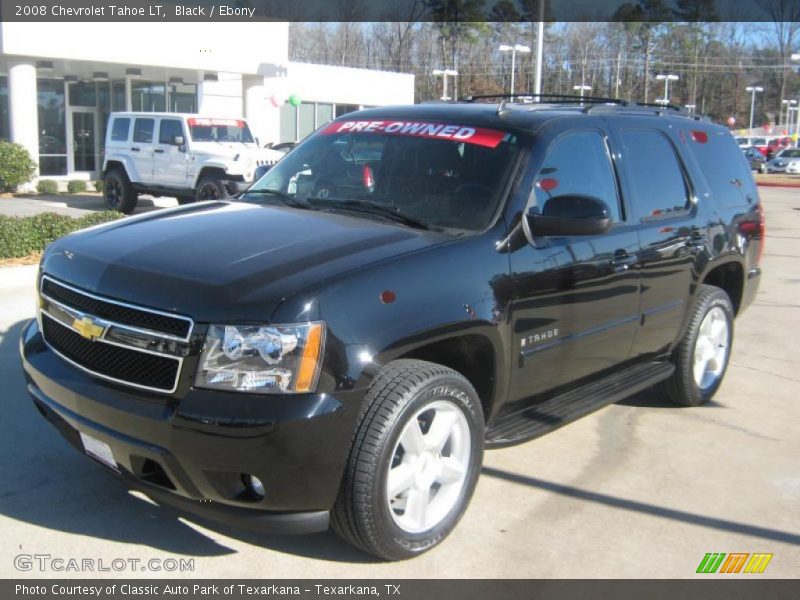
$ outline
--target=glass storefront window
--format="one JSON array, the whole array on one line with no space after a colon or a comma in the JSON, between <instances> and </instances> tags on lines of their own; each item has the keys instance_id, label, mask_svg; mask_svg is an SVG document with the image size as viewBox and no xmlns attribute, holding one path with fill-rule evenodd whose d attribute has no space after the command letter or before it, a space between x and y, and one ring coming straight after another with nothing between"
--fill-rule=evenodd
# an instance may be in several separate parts
<instances>
[{"instance_id":1,"label":"glass storefront window","mask_svg":"<svg viewBox=\"0 0 800 600\"><path fill-rule=\"evenodd\" d=\"M8 100L8 78L5 76L0 76L0 139L5 140L10 140L10 135L9 107Z\"/></svg>"},{"instance_id":2,"label":"glass storefront window","mask_svg":"<svg viewBox=\"0 0 800 600\"><path fill-rule=\"evenodd\" d=\"M111 85L112 90L111 94L111 111L126 111L125 90L125 81L114 81Z\"/></svg>"},{"instance_id":3,"label":"glass storefront window","mask_svg":"<svg viewBox=\"0 0 800 600\"><path fill-rule=\"evenodd\" d=\"M303 102L299 109L299 139L302 140L313 132L315 128L315 103L307 103Z\"/></svg>"},{"instance_id":4,"label":"glass storefront window","mask_svg":"<svg viewBox=\"0 0 800 600\"><path fill-rule=\"evenodd\" d=\"M95 107L97 104L97 88L98 84L95 82L75 82L68 84L70 106ZM101 83L100 86L107 86L107 83Z\"/></svg>"},{"instance_id":5,"label":"glass storefront window","mask_svg":"<svg viewBox=\"0 0 800 600\"><path fill-rule=\"evenodd\" d=\"M193 113L197 112L197 84L169 84L169 112Z\"/></svg>"},{"instance_id":6,"label":"glass storefront window","mask_svg":"<svg viewBox=\"0 0 800 600\"><path fill-rule=\"evenodd\" d=\"M336 104L335 107L335 115L337 118L349 113L356 111L360 109L359 105L343 104Z\"/></svg>"},{"instance_id":7,"label":"glass storefront window","mask_svg":"<svg viewBox=\"0 0 800 600\"><path fill-rule=\"evenodd\" d=\"M157 82L133 81L131 84L132 106L132 111L145 112L166 112L166 87L165 83Z\"/></svg>"},{"instance_id":8,"label":"glass storefront window","mask_svg":"<svg viewBox=\"0 0 800 600\"><path fill-rule=\"evenodd\" d=\"M293 142L297 141L297 115L296 108L288 103L285 103L280 110L280 142Z\"/></svg>"},{"instance_id":9,"label":"glass storefront window","mask_svg":"<svg viewBox=\"0 0 800 600\"><path fill-rule=\"evenodd\" d=\"M39 170L41 175L63 175L67 173L66 120L65 109L65 85L63 80L43 79L37 79L37 88L38 119L39 127Z\"/></svg>"},{"instance_id":10,"label":"glass storefront window","mask_svg":"<svg viewBox=\"0 0 800 600\"><path fill-rule=\"evenodd\" d=\"M333 111L334 107L333 104L317 103L317 113L316 126L317 128L333 120Z\"/></svg>"}]
</instances>

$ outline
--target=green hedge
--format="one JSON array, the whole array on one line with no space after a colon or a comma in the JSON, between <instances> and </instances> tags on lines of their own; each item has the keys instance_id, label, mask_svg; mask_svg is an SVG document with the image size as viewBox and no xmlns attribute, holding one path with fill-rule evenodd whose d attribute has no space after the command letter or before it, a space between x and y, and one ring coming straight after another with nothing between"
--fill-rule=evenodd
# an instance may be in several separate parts
<instances>
[{"instance_id":1,"label":"green hedge","mask_svg":"<svg viewBox=\"0 0 800 600\"><path fill-rule=\"evenodd\" d=\"M37 184L37 191L43 194L54 195L58 194L58 185L56 181L48 179L40 179Z\"/></svg>"},{"instance_id":2,"label":"green hedge","mask_svg":"<svg viewBox=\"0 0 800 600\"><path fill-rule=\"evenodd\" d=\"M19 185L26 183L31 180L36 171L36 164L32 159L26 148L18 144L0 140L0 188L3 191L15 191Z\"/></svg>"},{"instance_id":3,"label":"green hedge","mask_svg":"<svg viewBox=\"0 0 800 600\"><path fill-rule=\"evenodd\" d=\"M67 189L68 193L72 194L85 192L87 188L85 180L71 180L68 182Z\"/></svg>"},{"instance_id":4,"label":"green hedge","mask_svg":"<svg viewBox=\"0 0 800 600\"><path fill-rule=\"evenodd\" d=\"M51 213L44 213L28 217L11 217L0 215L0 259L11 258L19 258L40 252L51 242L71 232L101 223L114 220L124 215L114 211L91 212L84 216L77 218Z\"/></svg>"}]
</instances>

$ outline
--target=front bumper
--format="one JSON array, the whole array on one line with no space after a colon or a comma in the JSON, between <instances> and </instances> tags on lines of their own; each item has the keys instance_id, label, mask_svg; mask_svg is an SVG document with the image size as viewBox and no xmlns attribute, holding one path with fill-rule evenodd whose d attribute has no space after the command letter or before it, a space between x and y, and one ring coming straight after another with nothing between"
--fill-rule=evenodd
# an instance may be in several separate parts
<instances>
[{"instance_id":1,"label":"front bumper","mask_svg":"<svg viewBox=\"0 0 800 600\"><path fill-rule=\"evenodd\" d=\"M62 360L46 346L34 319L23 331L20 348L27 384L36 407L72 445L82 452L81 432L109 445L117 465L115 472L130 486L142 491L155 500L190 513L246 529L275 533L308 533L327 529L328 513L337 496L362 394L354 391L332 394L310 394L298 396L265 396L191 389L181 398L143 392L97 380ZM263 482L267 495L260 499L249 490L242 475L255 475Z\"/></svg>"}]
</instances>

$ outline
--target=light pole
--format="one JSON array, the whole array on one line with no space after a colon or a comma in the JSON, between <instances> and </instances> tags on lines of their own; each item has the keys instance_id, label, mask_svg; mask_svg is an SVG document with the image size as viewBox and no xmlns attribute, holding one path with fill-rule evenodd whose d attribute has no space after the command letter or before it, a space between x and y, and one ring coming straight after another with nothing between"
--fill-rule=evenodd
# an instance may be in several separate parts
<instances>
[{"instance_id":1,"label":"light pole","mask_svg":"<svg viewBox=\"0 0 800 600\"><path fill-rule=\"evenodd\" d=\"M513 101L515 89L515 56L517 52L524 53L530 53L531 49L527 46L519 44L515 44L514 46L502 45L498 48L500 52L511 52L512 57L511 74L511 85L510 94Z\"/></svg>"},{"instance_id":2,"label":"light pole","mask_svg":"<svg viewBox=\"0 0 800 600\"><path fill-rule=\"evenodd\" d=\"M451 76L455 78L458 74L457 70L449 69L434 69L431 74L437 77L441 76L443 80L443 91L442 95L441 100L446 101L450 99L447 93L447 77Z\"/></svg>"},{"instance_id":3,"label":"light pole","mask_svg":"<svg viewBox=\"0 0 800 600\"><path fill-rule=\"evenodd\" d=\"M673 74L660 74L656 76L656 80L661 80L665 81L665 91L664 93L663 104L669 104L669 82L678 80L680 76Z\"/></svg>"},{"instance_id":4,"label":"light pole","mask_svg":"<svg viewBox=\"0 0 800 600\"><path fill-rule=\"evenodd\" d=\"M751 92L751 109L750 114L749 129L752 130L753 128L755 99L756 93L760 93L764 91L764 88L759 86L749 86L745 88L747 92Z\"/></svg>"}]
</instances>

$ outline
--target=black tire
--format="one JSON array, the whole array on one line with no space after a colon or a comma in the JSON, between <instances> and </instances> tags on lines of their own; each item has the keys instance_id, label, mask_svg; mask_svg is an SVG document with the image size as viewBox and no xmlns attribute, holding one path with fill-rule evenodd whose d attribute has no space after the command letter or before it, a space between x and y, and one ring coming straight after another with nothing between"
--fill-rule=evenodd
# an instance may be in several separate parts
<instances>
[{"instance_id":1,"label":"black tire","mask_svg":"<svg viewBox=\"0 0 800 600\"><path fill-rule=\"evenodd\" d=\"M197 186L195 200L200 201L217 200L229 198L231 195L224 180L214 175L207 175L202 178Z\"/></svg>"},{"instance_id":2,"label":"black tire","mask_svg":"<svg viewBox=\"0 0 800 600\"><path fill-rule=\"evenodd\" d=\"M179 205L184 205L192 203L196 201L196 197L192 196L177 196L176 198Z\"/></svg>"},{"instance_id":3,"label":"black tire","mask_svg":"<svg viewBox=\"0 0 800 600\"><path fill-rule=\"evenodd\" d=\"M133 213L136 207L138 199L138 194L131 184L125 172L117 168L108 171L105 176L103 182L103 189L104 201L107 209L118 211L124 214L128 215Z\"/></svg>"},{"instance_id":4,"label":"black tire","mask_svg":"<svg viewBox=\"0 0 800 600\"><path fill-rule=\"evenodd\" d=\"M421 554L440 543L454 528L465 511L476 485L483 457L484 421L481 403L472 385L459 373L449 368L425 361L404 359L395 361L386 366L374 380L366 396L351 448L339 495L331 514L331 526L345 541L366 552L386 560L401 560ZM387 477L399 450L399 438L405 427L426 406L441 400L451 403L464 415L469 431L469 462L458 494L448 512L429 529L418 533L408 533L396 523L388 502ZM423 426L418 415L421 431Z\"/></svg>"},{"instance_id":5,"label":"black tire","mask_svg":"<svg viewBox=\"0 0 800 600\"><path fill-rule=\"evenodd\" d=\"M725 291L715 286L701 285L694 303L687 328L681 341L673 354L673 359L676 369L672 376L659 385L659 389L665 398L677 404L685 406L699 406L705 404L714 396L724 377L729 362L733 339L733 328L734 314L732 302ZM708 385L701 387L696 381L694 372L695 356L701 325L708 314L716 308L720 309L727 325L726 354L720 371Z\"/></svg>"}]
</instances>

